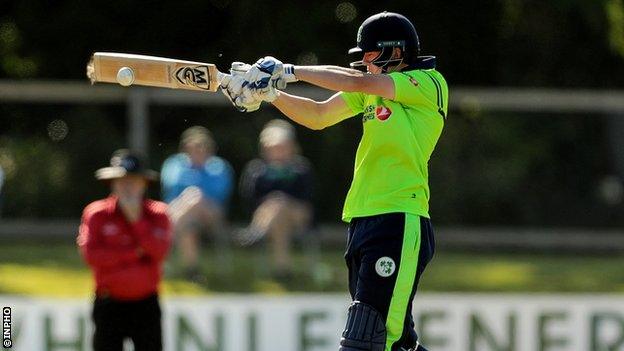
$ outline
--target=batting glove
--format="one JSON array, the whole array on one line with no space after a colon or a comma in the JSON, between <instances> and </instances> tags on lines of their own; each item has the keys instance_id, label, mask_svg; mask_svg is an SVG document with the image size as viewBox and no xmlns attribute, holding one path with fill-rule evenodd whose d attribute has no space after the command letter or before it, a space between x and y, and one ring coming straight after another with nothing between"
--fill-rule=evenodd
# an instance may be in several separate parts
<instances>
[{"instance_id":1,"label":"batting glove","mask_svg":"<svg viewBox=\"0 0 624 351\"><path fill-rule=\"evenodd\" d=\"M274 81L272 81L267 77L244 86L241 93L239 97L241 103L244 104L260 100L260 101L273 102L278 96L278 92L275 86L273 85Z\"/></svg>"},{"instance_id":2,"label":"batting glove","mask_svg":"<svg viewBox=\"0 0 624 351\"><path fill-rule=\"evenodd\" d=\"M241 112L252 112L259 109L262 99L255 97L247 90L245 96L243 96L244 89L242 89L250 83L244 79L245 74L250 70L251 66L241 62L233 62L230 69L230 75L228 75L221 81L221 90L234 106Z\"/></svg>"},{"instance_id":3,"label":"batting glove","mask_svg":"<svg viewBox=\"0 0 624 351\"><path fill-rule=\"evenodd\" d=\"M266 56L266 57L259 59L250 69L245 76L246 80L253 83L266 78L269 77L272 85L278 89L283 89L286 87L287 83L296 82L297 79L294 73L294 66L291 64L284 64L279 60L271 56Z\"/></svg>"}]
</instances>

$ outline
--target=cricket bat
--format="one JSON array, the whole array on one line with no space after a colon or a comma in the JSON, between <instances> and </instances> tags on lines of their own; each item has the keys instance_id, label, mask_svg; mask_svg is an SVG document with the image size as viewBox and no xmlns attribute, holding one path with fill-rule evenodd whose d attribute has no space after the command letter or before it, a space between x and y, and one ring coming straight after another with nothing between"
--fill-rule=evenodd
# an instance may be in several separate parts
<instances>
[{"instance_id":1,"label":"cricket bat","mask_svg":"<svg viewBox=\"0 0 624 351\"><path fill-rule=\"evenodd\" d=\"M215 92L226 74L219 72L214 64L143 55L106 52L94 52L87 66L87 75L92 84L97 82L118 83L124 86L137 85L190 90Z\"/></svg>"}]
</instances>

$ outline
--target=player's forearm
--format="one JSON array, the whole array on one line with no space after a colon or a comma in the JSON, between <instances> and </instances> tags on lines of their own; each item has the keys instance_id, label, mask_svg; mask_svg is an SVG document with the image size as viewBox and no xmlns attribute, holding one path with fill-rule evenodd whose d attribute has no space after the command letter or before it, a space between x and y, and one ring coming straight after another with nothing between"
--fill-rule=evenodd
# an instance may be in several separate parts
<instances>
[{"instance_id":1,"label":"player's forearm","mask_svg":"<svg viewBox=\"0 0 624 351\"><path fill-rule=\"evenodd\" d=\"M319 103L311 99L288 94L284 92L279 92L278 98L273 103L274 106L279 109L282 113L295 122L308 128L318 130L327 126L324 125L322 109Z\"/></svg>"},{"instance_id":2,"label":"player's forearm","mask_svg":"<svg viewBox=\"0 0 624 351\"><path fill-rule=\"evenodd\" d=\"M353 69L336 66L295 66L295 72L297 79L301 80L326 89L337 91L360 91L363 82L366 78L363 72Z\"/></svg>"}]
</instances>

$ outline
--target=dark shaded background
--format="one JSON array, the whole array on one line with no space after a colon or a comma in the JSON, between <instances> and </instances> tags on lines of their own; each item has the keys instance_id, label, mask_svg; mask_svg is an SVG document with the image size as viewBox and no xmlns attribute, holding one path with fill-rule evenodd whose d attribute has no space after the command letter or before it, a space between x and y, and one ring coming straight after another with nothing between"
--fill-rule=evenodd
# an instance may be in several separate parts
<instances>
[{"instance_id":1,"label":"dark shaded background","mask_svg":"<svg viewBox=\"0 0 624 351\"><path fill-rule=\"evenodd\" d=\"M624 86L624 4L623 0L481 1L353 1L349 7L340 1L292 2L216 1L19 1L0 1L0 79L84 79L84 66L92 51L132 52L216 63L224 71L233 60L253 61L269 53L286 62L348 65L347 49L354 45L357 28L365 17L385 9L402 13L412 19L420 35L424 54L438 55L440 71L445 75L451 89L456 86L585 88L620 89ZM607 139L608 116L599 115L490 113L486 111L456 110L450 112L445 131L431 162L432 215L440 224L477 225L500 225L615 226L624 225L620 177L613 163L618 154ZM3 216L8 217L76 217L87 202L107 192L92 179L93 171L106 163L112 150L125 146L125 106L0 105L0 163L7 172ZM226 108L151 107L151 108L151 165L156 168L176 148L178 135L187 127L200 123L213 131L220 147L219 153L232 163L237 173L257 153L256 136L265 122L280 115L270 106L247 116ZM320 220L338 221L343 199L351 179L353 158L361 132L361 123L355 118L320 133L297 128L304 153L313 161L318 176L316 198ZM233 219L244 218L237 199L232 206ZM57 123L66 123L66 135L57 135Z\"/></svg>"}]
</instances>

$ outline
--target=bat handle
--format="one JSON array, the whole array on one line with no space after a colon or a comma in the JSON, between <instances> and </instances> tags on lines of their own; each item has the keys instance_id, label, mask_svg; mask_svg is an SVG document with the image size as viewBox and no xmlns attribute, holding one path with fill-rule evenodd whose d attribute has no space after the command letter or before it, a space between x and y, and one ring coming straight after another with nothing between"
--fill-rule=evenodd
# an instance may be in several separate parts
<instances>
[{"instance_id":1,"label":"bat handle","mask_svg":"<svg viewBox=\"0 0 624 351\"><path fill-rule=\"evenodd\" d=\"M222 81L229 75L221 72L217 71L217 81L218 85L221 85Z\"/></svg>"}]
</instances>

